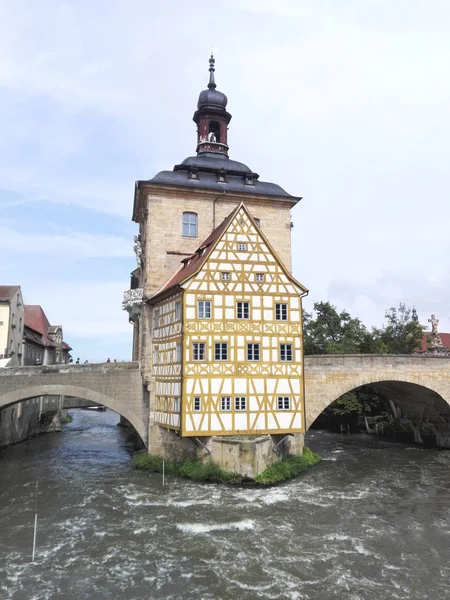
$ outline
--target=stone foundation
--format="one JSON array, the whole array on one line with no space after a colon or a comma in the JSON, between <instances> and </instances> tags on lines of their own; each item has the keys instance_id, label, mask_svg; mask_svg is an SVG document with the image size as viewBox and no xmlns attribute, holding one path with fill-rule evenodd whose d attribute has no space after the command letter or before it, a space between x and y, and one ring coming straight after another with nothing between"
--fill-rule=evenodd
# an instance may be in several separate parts
<instances>
[{"instance_id":1,"label":"stone foundation","mask_svg":"<svg viewBox=\"0 0 450 600\"><path fill-rule=\"evenodd\" d=\"M148 450L149 454L161 456L169 460L179 461L184 459L197 457L205 461L211 460L225 471L238 474L253 479L271 465L289 454L302 455L304 444L304 434L285 435L235 436L217 436L193 438L179 438L174 432L158 426L151 426L149 430L149 443Z\"/></svg>"}]
</instances>

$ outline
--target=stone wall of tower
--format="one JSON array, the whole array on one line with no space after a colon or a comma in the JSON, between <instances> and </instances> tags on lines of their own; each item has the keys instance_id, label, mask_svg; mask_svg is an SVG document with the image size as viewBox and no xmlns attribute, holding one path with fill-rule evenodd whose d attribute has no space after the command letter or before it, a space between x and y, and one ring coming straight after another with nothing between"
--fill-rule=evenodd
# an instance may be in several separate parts
<instances>
[{"instance_id":1,"label":"stone wall of tower","mask_svg":"<svg viewBox=\"0 0 450 600\"><path fill-rule=\"evenodd\" d=\"M291 236L290 217L291 203L265 197L249 197L225 195L214 201L218 194L200 191L193 194L191 190L150 190L144 188L141 193L144 194L148 216L145 226L144 264L145 268L143 285L145 297L149 297L158 291L179 268L184 257L194 252L203 240L211 233L212 229L220 224L241 201L245 202L254 218L260 219L261 228L288 270L291 271ZM198 214L198 237L192 238L182 236L182 212L193 212Z\"/></svg>"}]
</instances>

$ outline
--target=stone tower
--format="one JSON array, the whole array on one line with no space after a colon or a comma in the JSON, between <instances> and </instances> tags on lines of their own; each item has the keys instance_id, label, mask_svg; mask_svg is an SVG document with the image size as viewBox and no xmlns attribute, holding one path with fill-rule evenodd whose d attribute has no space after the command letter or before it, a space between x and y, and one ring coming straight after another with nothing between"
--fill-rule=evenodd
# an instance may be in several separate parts
<instances>
[{"instance_id":1,"label":"stone tower","mask_svg":"<svg viewBox=\"0 0 450 600\"><path fill-rule=\"evenodd\" d=\"M196 155L187 158L169 171L162 171L150 179L136 181L132 220L139 224L139 234L135 243L138 266L132 275L131 289L125 293L124 308L130 312L130 319L134 324L134 340L133 359L140 360L143 377L149 388L151 403L152 391L152 307L148 300L158 292L179 269L182 261L187 259L211 233L242 201L289 272L291 268L291 209L300 199L289 194L278 185L258 180L260 176L246 165L229 158L228 127L232 117L227 110L228 99L225 94L218 90L215 81L215 61L212 54L209 60L209 82L207 88L200 93L193 119L197 127Z\"/></svg>"}]
</instances>

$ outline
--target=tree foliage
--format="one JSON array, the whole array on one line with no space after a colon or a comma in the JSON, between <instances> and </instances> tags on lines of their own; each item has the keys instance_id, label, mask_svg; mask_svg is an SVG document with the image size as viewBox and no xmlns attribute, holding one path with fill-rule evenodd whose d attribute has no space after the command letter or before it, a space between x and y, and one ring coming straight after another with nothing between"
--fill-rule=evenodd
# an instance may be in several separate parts
<instances>
[{"instance_id":1,"label":"tree foliage","mask_svg":"<svg viewBox=\"0 0 450 600\"><path fill-rule=\"evenodd\" d=\"M381 329L373 328L373 335L380 340L386 353L395 354L411 354L417 349L423 336L423 327L413 317L412 310L403 303L400 303L398 308L392 307L386 311L385 316L386 322Z\"/></svg>"},{"instance_id":2,"label":"tree foliage","mask_svg":"<svg viewBox=\"0 0 450 600\"><path fill-rule=\"evenodd\" d=\"M353 317L345 310L339 312L330 302L316 302L313 308L313 313L304 313L303 325L304 355L326 354L411 354L418 348L423 335L423 328L413 317L413 312L402 303L397 307L392 307L385 312L385 322L381 328L374 327L369 330L359 319ZM360 388L342 395L322 413L318 420L318 425L338 430L342 423L358 429L364 421L365 416L383 415L389 412L389 406L386 399L368 388Z\"/></svg>"},{"instance_id":3,"label":"tree foliage","mask_svg":"<svg viewBox=\"0 0 450 600\"><path fill-rule=\"evenodd\" d=\"M313 313L304 312L303 325L304 351L305 355L320 354L398 353L403 354L410 354L418 347L423 334L423 328L413 318L412 310L406 307L405 303L400 303L398 308L392 306L385 314L386 323L380 328L374 328L370 330L357 318L352 317L346 310L338 312L335 306L327 302L318 302L314 304Z\"/></svg>"}]
</instances>

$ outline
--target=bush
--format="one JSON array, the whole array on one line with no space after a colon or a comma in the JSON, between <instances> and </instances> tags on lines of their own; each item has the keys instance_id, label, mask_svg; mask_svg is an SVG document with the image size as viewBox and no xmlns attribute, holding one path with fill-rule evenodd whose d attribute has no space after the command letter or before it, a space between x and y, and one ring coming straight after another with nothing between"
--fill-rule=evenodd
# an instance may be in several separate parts
<instances>
[{"instance_id":1,"label":"bush","mask_svg":"<svg viewBox=\"0 0 450 600\"><path fill-rule=\"evenodd\" d=\"M73 421L73 417L72 414L68 413L67 414L61 417L61 424L65 424L70 423Z\"/></svg>"},{"instance_id":2,"label":"bush","mask_svg":"<svg viewBox=\"0 0 450 600\"><path fill-rule=\"evenodd\" d=\"M319 455L313 452L309 448L305 447L301 456L295 456L291 455L271 465L255 479L256 483L264 485L272 485L279 482L290 479L305 471L310 467L320 462L321 458Z\"/></svg>"}]
</instances>

